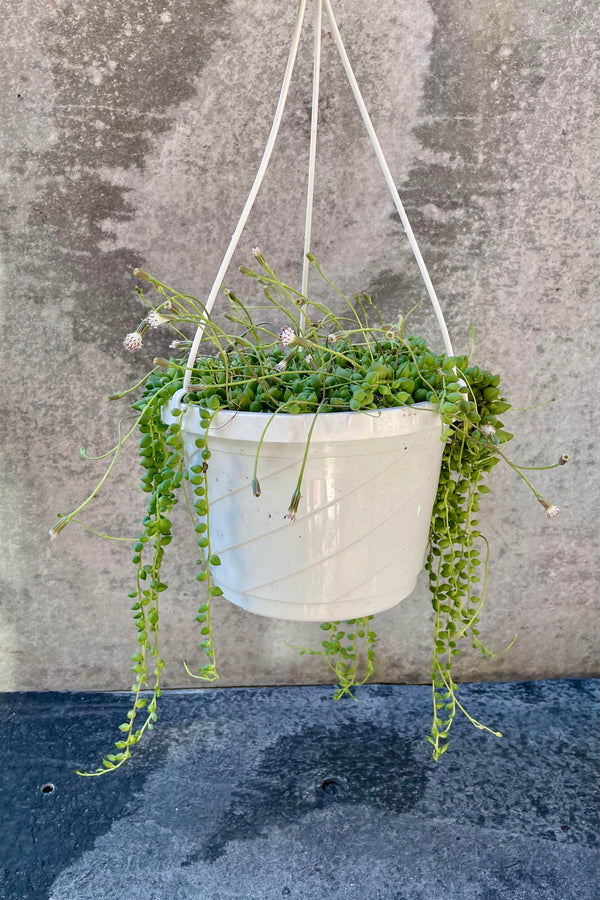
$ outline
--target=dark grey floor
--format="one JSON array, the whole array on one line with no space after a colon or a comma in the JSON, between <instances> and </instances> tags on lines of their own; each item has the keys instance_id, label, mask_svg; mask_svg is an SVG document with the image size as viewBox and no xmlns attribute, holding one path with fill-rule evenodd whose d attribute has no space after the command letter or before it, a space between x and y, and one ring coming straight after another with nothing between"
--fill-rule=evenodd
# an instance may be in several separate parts
<instances>
[{"instance_id":1,"label":"dark grey floor","mask_svg":"<svg viewBox=\"0 0 600 900\"><path fill-rule=\"evenodd\" d=\"M180 691L164 694L158 727L126 767L101 779L83 779L74 774L75 767L94 767L111 745L129 702L123 694L28 693L0 695L3 757L1 896L4 900L266 900L581 900L597 900L600 892L598 845L598 681L566 680L465 686L460 691L473 715L505 732L499 740L457 719L450 749L435 765L424 738L430 714L430 689L423 687L374 685L360 689L361 702L331 700L332 688L306 687Z\"/></svg>"}]
</instances>

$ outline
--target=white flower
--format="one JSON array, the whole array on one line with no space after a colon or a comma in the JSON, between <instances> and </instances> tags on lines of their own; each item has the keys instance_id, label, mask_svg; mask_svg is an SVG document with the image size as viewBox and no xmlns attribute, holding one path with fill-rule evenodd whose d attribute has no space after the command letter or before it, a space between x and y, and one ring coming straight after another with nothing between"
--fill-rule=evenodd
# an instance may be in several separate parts
<instances>
[{"instance_id":1,"label":"white flower","mask_svg":"<svg viewBox=\"0 0 600 900\"><path fill-rule=\"evenodd\" d=\"M277 363L275 367L278 372L282 372L286 371L287 367L287 361L283 358L281 361Z\"/></svg>"},{"instance_id":2,"label":"white flower","mask_svg":"<svg viewBox=\"0 0 600 900\"><path fill-rule=\"evenodd\" d=\"M496 434L496 430L494 426L490 423L486 423L481 427L481 431L485 436L491 437Z\"/></svg>"},{"instance_id":3,"label":"white flower","mask_svg":"<svg viewBox=\"0 0 600 900\"><path fill-rule=\"evenodd\" d=\"M560 512L560 508L554 505L549 503L540 495L536 494L538 500L546 511L548 518L552 518L556 516Z\"/></svg>"},{"instance_id":4,"label":"white flower","mask_svg":"<svg viewBox=\"0 0 600 900\"><path fill-rule=\"evenodd\" d=\"M291 502L289 507L287 511L284 515L284 519L290 519L293 524L296 520L296 516L301 498L300 490L296 488L292 496Z\"/></svg>"},{"instance_id":5,"label":"white flower","mask_svg":"<svg viewBox=\"0 0 600 900\"><path fill-rule=\"evenodd\" d=\"M254 257L257 258L261 255L261 252L260 248L256 247L254 248L252 248L251 252Z\"/></svg>"},{"instance_id":6,"label":"white flower","mask_svg":"<svg viewBox=\"0 0 600 900\"><path fill-rule=\"evenodd\" d=\"M151 329L157 329L161 325L169 321L169 317L162 316L156 309L151 309L146 318L146 322Z\"/></svg>"},{"instance_id":7,"label":"white flower","mask_svg":"<svg viewBox=\"0 0 600 900\"><path fill-rule=\"evenodd\" d=\"M291 326L285 326L281 331L279 335L279 341L285 346L290 346L296 342L296 334L294 330Z\"/></svg>"},{"instance_id":8,"label":"white flower","mask_svg":"<svg viewBox=\"0 0 600 900\"><path fill-rule=\"evenodd\" d=\"M138 331L131 333L127 334L123 342L123 346L130 351L135 351L140 349L142 345L142 336Z\"/></svg>"}]
</instances>

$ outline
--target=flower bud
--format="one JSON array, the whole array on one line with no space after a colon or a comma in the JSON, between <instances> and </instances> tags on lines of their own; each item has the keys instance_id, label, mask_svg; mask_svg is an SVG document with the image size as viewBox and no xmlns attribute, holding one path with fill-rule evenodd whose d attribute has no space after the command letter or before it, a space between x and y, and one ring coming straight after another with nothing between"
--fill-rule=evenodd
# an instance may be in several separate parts
<instances>
[{"instance_id":1,"label":"flower bud","mask_svg":"<svg viewBox=\"0 0 600 900\"><path fill-rule=\"evenodd\" d=\"M70 519L67 517L62 517L58 523L54 526L49 531L50 540L54 540L62 529L69 523Z\"/></svg>"},{"instance_id":2,"label":"flower bud","mask_svg":"<svg viewBox=\"0 0 600 900\"><path fill-rule=\"evenodd\" d=\"M268 269L268 265L259 247L252 248L252 253L254 257L262 268Z\"/></svg>"}]
</instances>

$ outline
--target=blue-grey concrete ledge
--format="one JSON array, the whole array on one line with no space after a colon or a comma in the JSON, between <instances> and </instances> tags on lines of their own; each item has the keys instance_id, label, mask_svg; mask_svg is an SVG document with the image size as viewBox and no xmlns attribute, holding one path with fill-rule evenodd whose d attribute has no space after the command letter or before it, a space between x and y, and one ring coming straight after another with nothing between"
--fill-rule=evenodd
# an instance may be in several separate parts
<instances>
[{"instance_id":1,"label":"blue-grey concrete ledge","mask_svg":"<svg viewBox=\"0 0 600 900\"><path fill-rule=\"evenodd\" d=\"M598 725L598 682L587 679L462 686L462 701L476 718L504 732L502 740L475 729L463 719L455 721L450 748L436 765L424 737L430 721L429 687L373 685L360 689L360 701L333 702L331 687L294 687L174 691L163 695L158 727L139 748L133 761L103 778L85 779L74 774L77 767L94 768L118 736L116 728L128 707L128 697L115 693L25 693L0 695L3 754L1 897L5 900L142 900L399 900L597 900L599 893L597 743Z\"/></svg>"}]
</instances>

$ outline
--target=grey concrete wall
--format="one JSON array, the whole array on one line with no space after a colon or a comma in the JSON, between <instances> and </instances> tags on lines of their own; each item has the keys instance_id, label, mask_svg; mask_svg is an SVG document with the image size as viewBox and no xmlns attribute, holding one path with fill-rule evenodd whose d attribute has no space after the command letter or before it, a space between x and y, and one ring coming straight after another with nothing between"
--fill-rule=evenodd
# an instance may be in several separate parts
<instances>
[{"instance_id":1,"label":"grey concrete wall","mask_svg":"<svg viewBox=\"0 0 600 900\"><path fill-rule=\"evenodd\" d=\"M252 181L271 122L295 12L293 0L107 0L22 0L3 13L2 326L3 338L2 588L0 611L2 689L103 689L129 686L129 655L136 647L129 609L130 569L128 545L101 542L73 526L50 545L47 534L56 512L71 510L100 477L102 464L81 460L78 447L97 453L112 447L117 421L128 407L105 404L106 395L134 382L169 341L159 333L134 360L120 343L141 317L130 270L140 264L181 288L206 295ZM474 324L479 362L503 373L507 396L519 407L557 398L542 410L510 414L517 434L511 454L522 465L555 460L566 451L573 460L566 468L538 475L537 484L562 510L551 522L510 471L497 469L481 523L492 544L492 565L482 638L500 649L518 632L517 646L495 662L466 654L456 669L466 679L591 675L597 671L598 523L597 304L598 246L597 2L409 0L347 1L334 4L356 72L445 310L457 350L469 349L469 325ZM412 326L439 343L420 280L360 123L331 40L325 37L314 251L341 288L369 290L390 317L422 300ZM284 276L299 281L310 107L311 37L306 33L274 160L227 281L242 290L237 268L258 244ZM300 657L283 642L315 644L319 627L256 618L222 601L215 612L215 633L223 685L328 681L320 662ZM376 680L420 682L428 678L431 609L424 578L413 595L380 619ZM162 627L167 687L190 684L179 661L196 655L194 545L182 513L177 524L183 535L169 561ZM133 535L144 507L132 447L85 517L89 524L113 534Z\"/></svg>"}]
</instances>

